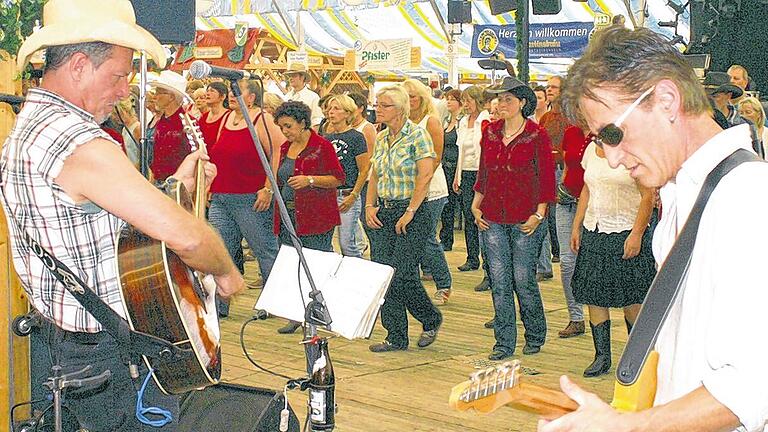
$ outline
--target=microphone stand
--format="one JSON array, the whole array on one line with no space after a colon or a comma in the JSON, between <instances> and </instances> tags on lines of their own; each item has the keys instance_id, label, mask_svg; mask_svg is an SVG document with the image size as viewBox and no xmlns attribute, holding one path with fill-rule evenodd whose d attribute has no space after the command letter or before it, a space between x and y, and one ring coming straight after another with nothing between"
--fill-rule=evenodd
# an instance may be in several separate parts
<instances>
[{"instance_id":1,"label":"microphone stand","mask_svg":"<svg viewBox=\"0 0 768 432\"><path fill-rule=\"evenodd\" d=\"M304 343L306 348L308 374L312 374L312 366L319 356L316 344L312 343L318 335L317 326L329 327L332 321L323 297L322 292L318 290L312 276L303 252L302 246L288 213L287 209L268 159L256 133L254 125L248 114L248 108L243 100L242 93L237 80L230 80L231 90L238 102L239 107L250 133L261 163L271 186L284 229L289 231L292 243L298 255L300 263L307 277L311 289L309 293L311 300L306 306L305 313ZM274 158L280 155L273 155Z\"/></svg>"}]
</instances>

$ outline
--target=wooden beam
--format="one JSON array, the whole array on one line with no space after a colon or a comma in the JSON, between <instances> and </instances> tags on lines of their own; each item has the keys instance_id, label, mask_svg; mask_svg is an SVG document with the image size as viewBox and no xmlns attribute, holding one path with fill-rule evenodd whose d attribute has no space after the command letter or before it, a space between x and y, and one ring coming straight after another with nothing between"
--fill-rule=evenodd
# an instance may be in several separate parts
<instances>
[{"instance_id":1,"label":"wooden beam","mask_svg":"<svg viewBox=\"0 0 768 432\"><path fill-rule=\"evenodd\" d=\"M11 257L11 250L8 238L8 229L5 216L0 207L0 328L3 332L0 338L0 357L7 366L0 373L0 417L7 420L0 422L0 432L11 432L9 409L16 403L30 400L29 344L27 339L15 336L11 330L11 324L15 316L26 313L28 305L13 267ZM4 51L0 51L0 93L21 94L20 80L14 80L17 74L15 67L15 60ZM15 116L10 106L6 104L0 104L0 146L4 143L13 125ZM28 411L21 410L17 415L28 416Z\"/></svg>"}]
</instances>

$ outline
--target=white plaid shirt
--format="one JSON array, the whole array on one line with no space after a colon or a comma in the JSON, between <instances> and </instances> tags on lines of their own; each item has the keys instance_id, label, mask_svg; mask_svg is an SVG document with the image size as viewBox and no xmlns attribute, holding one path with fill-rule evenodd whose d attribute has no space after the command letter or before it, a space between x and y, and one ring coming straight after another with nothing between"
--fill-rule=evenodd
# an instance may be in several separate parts
<instances>
[{"instance_id":1,"label":"white plaid shirt","mask_svg":"<svg viewBox=\"0 0 768 432\"><path fill-rule=\"evenodd\" d=\"M68 292L64 287L31 251L18 230L23 229L50 253L64 263L121 316L126 316L120 293L116 261L116 237L125 222L90 203L76 204L55 182L67 157L79 146L97 138L112 139L99 126L90 114L50 92L40 89L32 89L2 150L0 161L0 178L3 197L2 203L8 220L14 265L23 286L35 308L66 331L97 332L103 328ZM92 179L96 181L111 181L114 179Z\"/></svg>"}]
</instances>

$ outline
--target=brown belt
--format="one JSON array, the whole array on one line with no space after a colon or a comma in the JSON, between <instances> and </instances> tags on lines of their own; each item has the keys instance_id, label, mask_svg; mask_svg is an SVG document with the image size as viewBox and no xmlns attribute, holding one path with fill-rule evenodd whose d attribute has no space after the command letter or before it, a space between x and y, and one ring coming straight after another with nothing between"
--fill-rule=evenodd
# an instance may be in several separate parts
<instances>
[{"instance_id":1,"label":"brown belt","mask_svg":"<svg viewBox=\"0 0 768 432\"><path fill-rule=\"evenodd\" d=\"M344 189L337 189L337 193L339 196L346 197L351 195L353 190L352 188L348 188Z\"/></svg>"}]
</instances>

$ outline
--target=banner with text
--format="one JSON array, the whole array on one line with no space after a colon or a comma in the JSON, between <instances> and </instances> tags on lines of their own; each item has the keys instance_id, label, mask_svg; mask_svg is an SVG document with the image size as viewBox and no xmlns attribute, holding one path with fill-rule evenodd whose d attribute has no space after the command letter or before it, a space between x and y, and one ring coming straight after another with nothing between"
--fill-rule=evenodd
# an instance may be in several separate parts
<instances>
[{"instance_id":1,"label":"banner with text","mask_svg":"<svg viewBox=\"0 0 768 432\"><path fill-rule=\"evenodd\" d=\"M411 39L390 39L386 40L356 41L355 46L356 69L361 71L378 70L386 70L409 69L411 64Z\"/></svg>"},{"instance_id":2,"label":"banner with text","mask_svg":"<svg viewBox=\"0 0 768 432\"><path fill-rule=\"evenodd\" d=\"M536 23L530 24L529 54L530 58L575 58L582 55L594 30L594 22L569 22L567 23ZM471 53L471 58L485 58L496 52L503 52L506 57L511 59L516 57L516 30L515 25L474 25Z\"/></svg>"}]
</instances>

